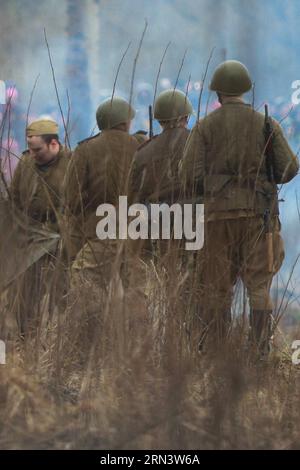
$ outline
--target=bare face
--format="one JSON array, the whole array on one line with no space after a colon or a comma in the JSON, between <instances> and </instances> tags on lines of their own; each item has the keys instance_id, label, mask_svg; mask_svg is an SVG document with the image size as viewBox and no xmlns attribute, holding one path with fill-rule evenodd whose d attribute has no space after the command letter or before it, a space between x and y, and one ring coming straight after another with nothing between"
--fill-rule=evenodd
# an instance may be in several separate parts
<instances>
[{"instance_id":1,"label":"bare face","mask_svg":"<svg viewBox=\"0 0 300 470\"><path fill-rule=\"evenodd\" d=\"M59 151L59 143L53 138L49 145L45 142L41 136L32 136L27 138L27 142L30 154L33 157L37 164L45 164L51 161L55 158Z\"/></svg>"}]
</instances>

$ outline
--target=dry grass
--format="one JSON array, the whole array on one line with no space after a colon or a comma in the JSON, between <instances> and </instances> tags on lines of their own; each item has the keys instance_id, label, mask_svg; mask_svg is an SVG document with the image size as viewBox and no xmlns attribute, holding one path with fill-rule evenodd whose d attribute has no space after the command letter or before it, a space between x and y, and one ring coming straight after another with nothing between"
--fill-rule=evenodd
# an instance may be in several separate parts
<instances>
[{"instance_id":1,"label":"dry grass","mask_svg":"<svg viewBox=\"0 0 300 470\"><path fill-rule=\"evenodd\" d=\"M182 269L176 270L174 260L171 255L172 265L159 265L154 262L131 264L124 277L124 291L106 278L106 289L101 288L100 281L95 284L89 279L82 279L66 299L53 302L54 283L60 284L62 279L53 272L45 287L29 299L30 303L20 308L30 310L36 321L23 341L18 338L15 320L15 312L10 299L16 300L16 293L22 292L22 286L15 283L9 296L7 292L0 297L0 332L7 345L7 365L0 365L0 449L270 449L293 449L299 447L300 433L299 387L299 368L291 363L290 341L279 336L280 347L274 351L268 362L258 362L245 349L246 326L243 322L243 308L236 304L236 319L229 342L222 351L197 352L197 342L200 331L197 315L198 296L197 274L193 275L193 266L189 263ZM133 70L131 84L135 83ZM0 141L4 135L2 126ZM117 277L113 271L111 280ZM292 339L298 339L295 331Z\"/></svg>"},{"instance_id":2,"label":"dry grass","mask_svg":"<svg viewBox=\"0 0 300 470\"><path fill-rule=\"evenodd\" d=\"M4 449L91 449L272 449L297 448L300 436L299 385L299 369L291 363L290 351L275 351L267 362L256 362L243 348L245 331L237 320L230 339L223 352L198 353L191 335L191 311L184 295L183 282L179 275L168 281L165 268L149 263L146 276L128 282L123 294L107 297L99 287L92 292L91 284L82 283L78 291L80 295L70 300L64 314L56 308L51 320L47 319L50 304L44 301L39 317L40 327L22 341L16 337L12 324L7 328L7 364L0 367L1 380L0 385L1 407L0 447ZM141 287L147 295L143 297Z\"/></svg>"}]
</instances>

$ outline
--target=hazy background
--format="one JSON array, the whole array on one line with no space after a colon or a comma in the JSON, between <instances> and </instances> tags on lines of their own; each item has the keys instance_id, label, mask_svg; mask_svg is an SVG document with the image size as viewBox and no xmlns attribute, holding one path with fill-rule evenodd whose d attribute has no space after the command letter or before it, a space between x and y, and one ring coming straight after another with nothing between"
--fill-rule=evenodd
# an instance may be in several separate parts
<instances>
[{"instance_id":1,"label":"hazy background","mask_svg":"<svg viewBox=\"0 0 300 470\"><path fill-rule=\"evenodd\" d=\"M255 106L262 106L265 101L269 103L271 114L280 120L288 114L291 107L292 81L300 79L299 57L300 43L299 27L300 4L297 0L194 0L41 0L0 0L0 79L6 82L7 94L11 96L11 127L3 130L2 146L7 146L17 154L24 148L24 130L30 97L35 82L38 77L28 118L33 119L42 116L51 116L60 122L63 137L62 121L56 97L44 34L46 30L52 56L60 99L64 115L68 114L67 89L70 101L70 115L69 130L72 145L91 134L95 125L95 111L101 100L110 95L119 62L127 46L131 44L122 66L117 84L116 94L129 98L133 64L146 19L148 26L137 65L134 84L133 102L137 110L137 116L132 129L148 129L147 107L153 98L155 83L161 58L169 41L171 42L161 69L158 92L175 84L185 51L186 57L178 79L178 87L185 90L190 76L189 95L196 109L200 83L211 49L215 48L203 94L202 115L208 98L207 85L214 67L225 58L242 60L248 67L255 83ZM281 192L285 201L281 206L283 232L287 247L287 255L282 275L288 272L299 251L299 220L296 201L299 178ZM300 105L294 108L282 123L295 152L300 144ZM294 274L294 282L297 287L298 275ZM213 108L215 97L211 96L211 104Z\"/></svg>"}]
</instances>

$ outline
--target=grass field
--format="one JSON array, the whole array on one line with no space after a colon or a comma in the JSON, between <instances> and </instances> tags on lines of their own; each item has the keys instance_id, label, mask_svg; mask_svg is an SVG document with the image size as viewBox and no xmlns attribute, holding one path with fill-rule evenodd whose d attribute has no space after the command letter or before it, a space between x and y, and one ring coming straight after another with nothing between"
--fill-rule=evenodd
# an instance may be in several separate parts
<instances>
[{"instance_id":1,"label":"grass field","mask_svg":"<svg viewBox=\"0 0 300 470\"><path fill-rule=\"evenodd\" d=\"M17 338L11 317L7 329L7 364L0 366L0 448L5 449L288 449L299 448L300 433L299 386L299 366L293 365L291 359L291 342L300 335L294 327L290 333L277 329L273 350L268 361L259 361L245 349L247 329L242 315L236 317L229 340L221 351L214 349L201 353L196 349L198 331L187 299L182 300L182 278L173 279L171 291L165 277L166 271L151 264L147 269L145 295L140 291L136 280L122 292L116 290L110 295L103 296L100 288L92 296L92 287L87 282L77 289L77 298L70 301L64 313L55 309L50 319L47 292L44 298L37 327L23 340ZM5 306L3 302L2 315L4 319Z\"/></svg>"}]
</instances>

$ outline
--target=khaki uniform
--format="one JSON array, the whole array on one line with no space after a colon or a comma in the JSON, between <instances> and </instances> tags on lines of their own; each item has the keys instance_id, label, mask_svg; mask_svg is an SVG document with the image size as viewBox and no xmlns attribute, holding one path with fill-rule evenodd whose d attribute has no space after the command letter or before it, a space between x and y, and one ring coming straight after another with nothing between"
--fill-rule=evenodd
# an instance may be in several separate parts
<instances>
[{"instance_id":1,"label":"khaki uniform","mask_svg":"<svg viewBox=\"0 0 300 470\"><path fill-rule=\"evenodd\" d=\"M135 200L142 203L164 203L171 205L182 200L183 196L182 185L178 177L178 164L183 155L183 151L189 132L186 128L172 127L165 130L161 133L141 146L139 148L135 155L131 175L131 185ZM169 241L163 241L154 243L165 251L168 249ZM151 241L142 243L144 251L151 251ZM138 241L133 244L138 247ZM174 247L174 240L172 246Z\"/></svg>"},{"instance_id":2,"label":"khaki uniform","mask_svg":"<svg viewBox=\"0 0 300 470\"><path fill-rule=\"evenodd\" d=\"M14 173L10 188L10 193L13 201L16 207L31 218L44 224L48 228L58 232L58 221L61 211L63 203L62 199L63 195L63 183L71 152L61 147L56 159L48 164L44 165L37 165L27 149L24 153Z\"/></svg>"},{"instance_id":3,"label":"khaki uniform","mask_svg":"<svg viewBox=\"0 0 300 470\"><path fill-rule=\"evenodd\" d=\"M165 203L169 205L181 202L186 195L183 195L183 188L178 176L178 164L183 154L183 150L190 131L181 127L170 127L140 147L135 155L131 177L131 181L135 200L142 203ZM190 277L185 277L186 271L193 272L187 269L188 257L183 245L183 240L164 240L160 238L159 240L137 240L131 242L132 250L137 255L134 272L138 273L137 279L142 291L146 293L149 289L149 275L153 269L151 261L153 261L161 279L165 280L166 293L165 292L168 311L174 312L176 304L184 298L185 305L187 301L187 292L192 281ZM179 283L175 294L174 290L174 282Z\"/></svg>"},{"instance_id":4,"label":"khaki uniform","mask_svg":"<svg viewBox=\"0 0 300 470\"><path fill-rule=\"evenodd\" d=\"M273 142L274 156L274 184L268 181L264 152L265 146L264 129L264 116L254 110L251 106L232 99L203 119L195 126L187 143L180 166L180 173L186 185L194 187L204 195L205 213L205 232L203 281L204 295L204 308L209 313L230 311L233 287L240 276L247 288L251 309L266 310L272 309L272 302L269 295L269 291L273 276L279 270L284 257L283 243L281 238L276 184L287 183L296 175L299 167L298 161L289 146L278 123L273 120L274 134ZM268 208L271 212L271 230L273 234L273 269L268 269L267 244L263 216Z\"/></svg>"},{"instance_id":5,"label":"khaki uniform","mask_svg":"<svg viewBox=\"0 0 300 470\"><path fill-rule=\"evenodd\" d=\"M100 273L104 281L113 266L113 258L117 255L120 244L117 240L98 240L96 234L96 226L100 219L96 215L96 210L99 205L105 203L111 204L117 207L119 196L128 194L128 178L134 152L138 148L138 143L135 138L120 130L110 129L102 132L96 136L86 140L79 144L75 150L69 166L65 183L66 211L71 230L70 243L70 257L77 255L72 267L72 274L76 275L80 273L84 275L84 271L89 272L98 278Z\"/></svg>"},{"instance_id":6,"label":"khaki uniform","mask_svg":"<svg viewBox=\"0 0 300 470\"><path fill-rule=\"evenodd\" d=\"M164 202L171 204L178 201L182 194L182 186L178 176L178 164L182 156L184 147L189 134L188 129L175 127L166 130L141 146L135 154L131 180L136 197L141 202L145 201L150 202Z\"/></svg>"},{"instance_id":7,"label":"khaki uniform","mask_svg":"<svg viewBox=\"0 0 300 470\"><path fill-rule=\"evenodd\" d=\"M25 151L15 171L10 188L10 193L14 206L26 216L29 224L31 219L40 222L47 229L58 233L62 214L62 190L63 182L70 155L69 151L61 147L55 160L46 165L38 166L29 152ZM28 331L28 327L36 329L41 316L37 310L41 310L41 302L46 292L49 293L50 304L55 304L54 297L58 300L62 294L64 284L57 276L57 269L55 270L54 258L49 254L42 257L30 266L16 281L9 290L9 309L14 311L22 334ZM57 257L57 246L53 249ZM54 282L54 277L59 283Z\"/></svg>"}]
</instances>

